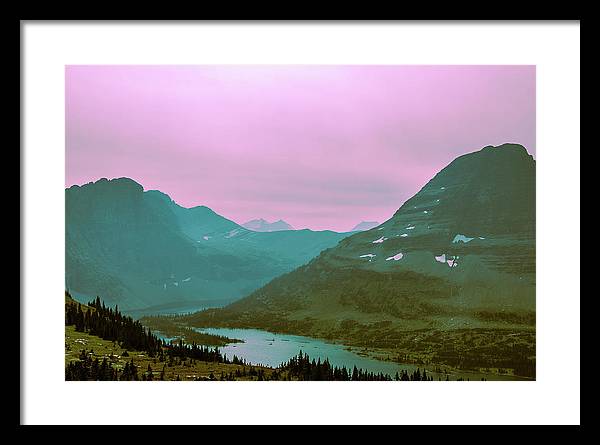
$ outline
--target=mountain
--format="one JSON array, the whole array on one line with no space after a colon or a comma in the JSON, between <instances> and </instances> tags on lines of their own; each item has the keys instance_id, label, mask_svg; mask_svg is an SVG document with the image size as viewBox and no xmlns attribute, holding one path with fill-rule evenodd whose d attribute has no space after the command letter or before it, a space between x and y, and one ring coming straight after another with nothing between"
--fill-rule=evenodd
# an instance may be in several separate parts
<instances>
[{"instance_id":1,"label":"mountain","mask_svg":"<svg viewBox=\"0 0 600 445\"><path fill-rule=\"evenodd\" d=\"M66 208L66 285L71 294L82 299L99 295L110 305L118 304L121 309L130 310L175 303L209 299L229 301L246 295L275 277L307 262L324 249L332 246L348 235L329 231L315 231L305 230L258 233L247 229L203 206L185 208L178 205L167 195L159 191L144 191L141 185L127 177L111 180L103 179L81 186L73 186L65 190Z\"/></svg>"},{"instance_id":2,"label":"mountain","mask_svg":"<svg viewBox=\"0 0 600 445\"><path fill-rule=\"evenodd\" d=\"M473 329L480 329L485 338L480 345L503 349L489 359L520 354L512 362L531 370L530 355L536 356L531 337L535 322L535 162L522 145L505 144L497 147L488 146L478 151L458 157L438 173L417 193L400 207L391 218L378 227L349 236L305 265L277 278L248 296L221 309L214 309L190 315L186 321L194 325L221 325L259 328L343 340L348 344L385 345L397 349L403 344L411 345L424 335L430 337L424 351L434 351L434 344L445 354L463 360L472 348L461 352L449 351L456 342L445 337L466 329L460 344L472 344ZM521 349L514 345L514 339L524 331L529 343ZM492 349L482 350L473 355L473 360L483 357Z\"/></svg>"},{"instance_id":3,"label":"mountain","mask_svg":"<svg viewBox=\"0 0 600 445\"><path fill-rule=\"evenodd\" d=\"M255 219L242 224L242 226L247 229L258 232L269 232L289 230L295 230L292 226L281 219L272 223L270 223L263 219Z\"/></svg>"},{"instance_id":4,"label":"mountain","mask_svg":"<svg viewBox=\"0 0 600 445\"><path fill-rule=\"evenodd\" d=\"M351 232L360 231L364 231L369 230L378 226L380 222L374 221L362 221L351 229Z\"/></svg>"}]
</instances>

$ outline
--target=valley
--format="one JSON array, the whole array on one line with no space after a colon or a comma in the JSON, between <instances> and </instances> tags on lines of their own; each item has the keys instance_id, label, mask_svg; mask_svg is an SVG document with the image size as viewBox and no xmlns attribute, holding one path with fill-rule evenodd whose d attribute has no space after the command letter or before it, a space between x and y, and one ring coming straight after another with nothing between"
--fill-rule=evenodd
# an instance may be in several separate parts
<instances>
[{"instance_id":1,"label":"valley","mask_svg":"<svg viewBox=\"0 0 600 445\"><path fill-rule=\"evenodd\" d=\"M142 186L129 179L105 180L67 190L67 287L77 300L86 301L87 295L106 295L106 301L136 318L163 338L245 352L249 362L257 360L276 369L283 354L297 353L262 340L271 336L298 346L303 342L316 347L313 352L322 360L345 356L338 364L349 368L357 362L372 372L392 371L398 367L426 369L429 375L492 380L528 380L536 377L535 206L535 161L522 145L507 144L485 147L452 160L384 222L364 224L364 230L349 233L269 228L266 221L258 221L266 231L252 231L220 216L204 206L185 210L160 191L143 191Z\"/></svg>"},{"instance_id":2,"label":"valley","mask_svg":"<svg viewBox=\"0 0 600 445\"><path fill-rule=\"evenodd\" d=\"M218 299L224 304L240 298L268 282L275 277L307 262L325 248L332 246L348 235L331 231L285 230L270 232L257 232L247 229L203 206L184 208L175 203L167 194L154 190L144 191L143 186L128 178L103 179L80 186L73 186L65 190L66 204L66 269L65 286L74 297L83 302L100 294L109 304L118 304L121 309L140 312L150 307L158 307L179 302L210 300L213 307Z\"/></svg>"},{"instance_id":3,"label":"valley","mask_svg":"<svg viewBox=\"0 0 600 445\"><path fill-rule=\"evenodd\" d=\"M205 346L226 343L253 344L247 339L242 340L232 339L218 333L198 332L199 338L176 339L158 336L133 319L120 313L117 308L109 308L98 298L86 305L75 302L67 292L65 298L65 380L163 381L168 380L331 380L373 380L388 381L393 380L432 381L435 375L423 369L412 367L404 368L394 367L395 373L358 368L352 359L348 363L316 354L311 356L305 350L310 347L308 339L300 339L304 351L292 352L298 345L291 344L278 364L268 364L252 362L232 351L229 355L218 348ZM353 356L350 352L340 351L347 356ZM446 380L450 380L450 374L443 374ZM468 380L454 375L457 380ZM285 342L292 339L277 339ZM440 373L436 379L443 379ZM275 337L268 342L276 342Z\"/></svg>"},{"instance_id":4,"label":"valley","mask_svg":"<svg viewBox=\"0 0 600 445\"><path fill-rule=\"evenodd\" d=\"M360 348L374 348L378 356L404 362L479 371L483 370L535 378L535 161L521 145L506 144L498 147L487 147L457 158L435 176L414 196L404 203L392 218L376 227L349 236L300 267L276 278L247 296L224 307L205 310L180 317L177 322L194 327L248 328L320 338Z\"/></svg>"}]
</instances>

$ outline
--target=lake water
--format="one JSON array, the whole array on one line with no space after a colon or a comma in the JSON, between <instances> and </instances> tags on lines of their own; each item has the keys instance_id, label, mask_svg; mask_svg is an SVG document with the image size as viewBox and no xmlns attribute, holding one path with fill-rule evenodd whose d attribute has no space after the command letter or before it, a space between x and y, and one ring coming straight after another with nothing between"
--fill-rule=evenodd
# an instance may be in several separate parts
<instances>
[{"instance_id":1,"label":"lake water","mask_svg":"<svg viewBox=\"0 0 600 445\"><path fill-rule=\"evenodd\" d=\"M352 351L347 350L346 346L308 337L283 334L277 334L255 329L213 328L197 328L196 331L239 339L245 343L232 343L219 348L230 360L235 355L253 364L260 364L272 367L276 367L298 354L300 350L308 354L311 359L321 358L321 362L327 357L331 364L340 367L344 366L351 371L354 366L377 373L382 372L393 377L396 373L406 370L410 373L419 367L411 364L400 364L393 362L380 360L360 355ZM460 377L479 380L483 377L490 379L492 378L483 374L466 372L458 374L451 374L449 379L454 380ZM427 370L428 374L433 375L434 379L440 377L443 381L446 374L437 374ZM507 376L495 376L494 380L515 380ZM421 373L424 367L420 366Z\"/></svg>"}]
</instances>

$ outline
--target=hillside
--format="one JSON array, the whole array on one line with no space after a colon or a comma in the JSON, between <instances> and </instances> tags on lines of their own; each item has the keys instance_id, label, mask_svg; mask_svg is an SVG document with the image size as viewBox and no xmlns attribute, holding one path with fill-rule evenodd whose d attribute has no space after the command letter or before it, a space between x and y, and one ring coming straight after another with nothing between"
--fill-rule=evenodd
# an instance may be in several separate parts
<instances>
[{"instance_id":1,"label":"hillside","mask_svg":"<svg viewBox=\"0 0 600 445\"><path fill-rule=\"evenodd\" d=\"M334 245L347 235L328 231L315 232L308 230L257 233L246 229L203 206L188 209L178 205L167 195L158 191L144 191L141 185L128 178L104 179L81 186L73 186L65 190L66 208L66 286L73 295L83 300L102 294L109 304L117 304L123 309L140 309L170 303L222 299L229 301L246 295L275 277L305 263L325 249Z\"/></svg>"},{"instance_id":2,"label":"hillside","mask_svg":"<svg viewBox=\"0 0 600 445\"><path fill-rule=\"evenodd\" d=\"M66 291L65 296L65 381L98 381L212 380L389 380L432 381L433 377L418 369L411 372L400 370L394 376L362 370L354 365L353 369L331 365L328 359L316 361L301 351L276 368L253 364L235 355L228 357L217 349L193 342L179 341L165 341L135 320L122 314L117 308L109 308L98 298L86 305L76 302Z\"/></svg>"},{"instance_id":3,"label":"hillside","mask_svg":"<svg viewBox=\"0 0 600 445\"><path fill-rule=\"evenodd\" d=\"M494 344L504 352L500 356L510 354L511 336L521 332L532 333L535 326L535 161L521 145L507 144L497 147L490 146L457 158L437 174L416 194L402 205L391 219L376 227L350 236L303 266L274 280L242 299L222 309L207 310L187 317L191 325L221 325L269 329L337 339L356 344L384 345L393 349L404 343L410 331L434 332L438 347L442 347L453 331L480 329L484 337L483 344ZM528 361L535 356L535 338L528 337L514 362Z\"/></svg>"}]
</instances>

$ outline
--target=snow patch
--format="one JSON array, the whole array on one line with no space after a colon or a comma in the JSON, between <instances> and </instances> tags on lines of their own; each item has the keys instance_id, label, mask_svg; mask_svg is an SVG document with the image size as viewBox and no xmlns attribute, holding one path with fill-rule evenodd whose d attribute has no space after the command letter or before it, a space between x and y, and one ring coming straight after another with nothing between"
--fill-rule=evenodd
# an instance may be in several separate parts
<instances>
[{"instance_id":1,"label":"snow patch","mask_svg":"<svg viewBox=\"0 0 600 445\"><path fill-rule=\"evenodd\" d=\"M182 280L182 282L187 282L191 280L191 277L189 277L187 278Z\"/></svg>"},{"instance_id":2,"label":"snow patch","mask_svg":"<svg viewBox=\"0 0 600 445\"><path fill-rule=\"evenodd\" d=\"M369 253L371 254L368 254L360 255L360 258L369 258L371 259L377 255L375 254Z\"/></svg>"},{"instance_id":3,"label":"snow patch","mask_svg":"<svg viewBox=\"0 0 600 445\"><path fill-rule=\"evenodd\" d=\"M403 253L397 253L396 255L386 258L386 261L392 260L397 261L403 258Z\"/></svg>"},{"instance_id":4,"label":"snow patch","mask_svg":"<svg viewBox=\"0 0 600 445\"><path fill-rule=\"evenodd\" d=\"M177 286L180 284L177 282L172 283L176 286Z\"/></svg>"},{"instance_id":5,"label":"snow patch","mask_svg":"<svg viewBox=\"0 0 600 445\"><path fill-rule=\"evenodd\" d=\"M411 230L415 229L415 226L410 226L405 229L407 230Z\"/></svg>"},{"instance_id":6,"label":"snow patch","mask_svg":"<svg viewBox=\"0 0 600 445\"><path fill-rule=\"evenodd\" d=\"M424 210L423 213L426 214L429 212L426 210Z\"/></svg>"},{"instance_id":7,"label":"snow patch","mask_svg":"<svg viewBox=\"0 0 600 445\"><path fill-rule=\"evenodd\" d=\"M225 238L230 238L236 236L241 231L238 229L233 229L235 230L231 230L226 236L225 234Z\"/></svg>"},{"instance_id":8,"label":"snow patch","mask_svg":"<svg viewBox=\"0 0 600 445\"><path fill-rule=\"evenodd\" d=\"M470 237L466 237L466 236L461 234L457 234L454 238L452 242L453 243L457 243L462 242L467 243L474 239L475 238Z\"/></svg>"},{"instance_id":9,"label":"snow patch","mask_svg":"<svg viewBox=\"0 0 600 445\"><path fill-rule=\"evenodd\" d=\"M209 240L211 238L208 236L203 236L204 241L205 240Z\"/></svg>"},{"instance_id":10,"label":"snow patch","mask_svg":"<svg viewBox=\"0 0 600 445\"><path fill-rule=\"evenodd\" d=\"M405 233L399 236L403 237L407 237L408 235L409 234Z\"/></svg>"},{"instance_id":11,"label":"snow patch","mask_svg":"<svg viewBox=\"0 0 600 445\"><path fill-rule=\"evenodd\" d=\"M446 254L443 254L439 256L435 256L435 260L443 264L447 264L450 268L457 267L458 263L457 261L458 257L459 256L452 256L454 257L448 256L447 258Z\"/></svg>"},{"instance_id":12,"label":"snow patch","mask_svg":"<svg viewBox=\"0 0 600 445\"><path fill-rule=\"evenodd\" d=\"M378 239L372 242L373 244L384 243L382 242L388 239L388 238L382 236Z\"/></svg>"}]
</instances>

